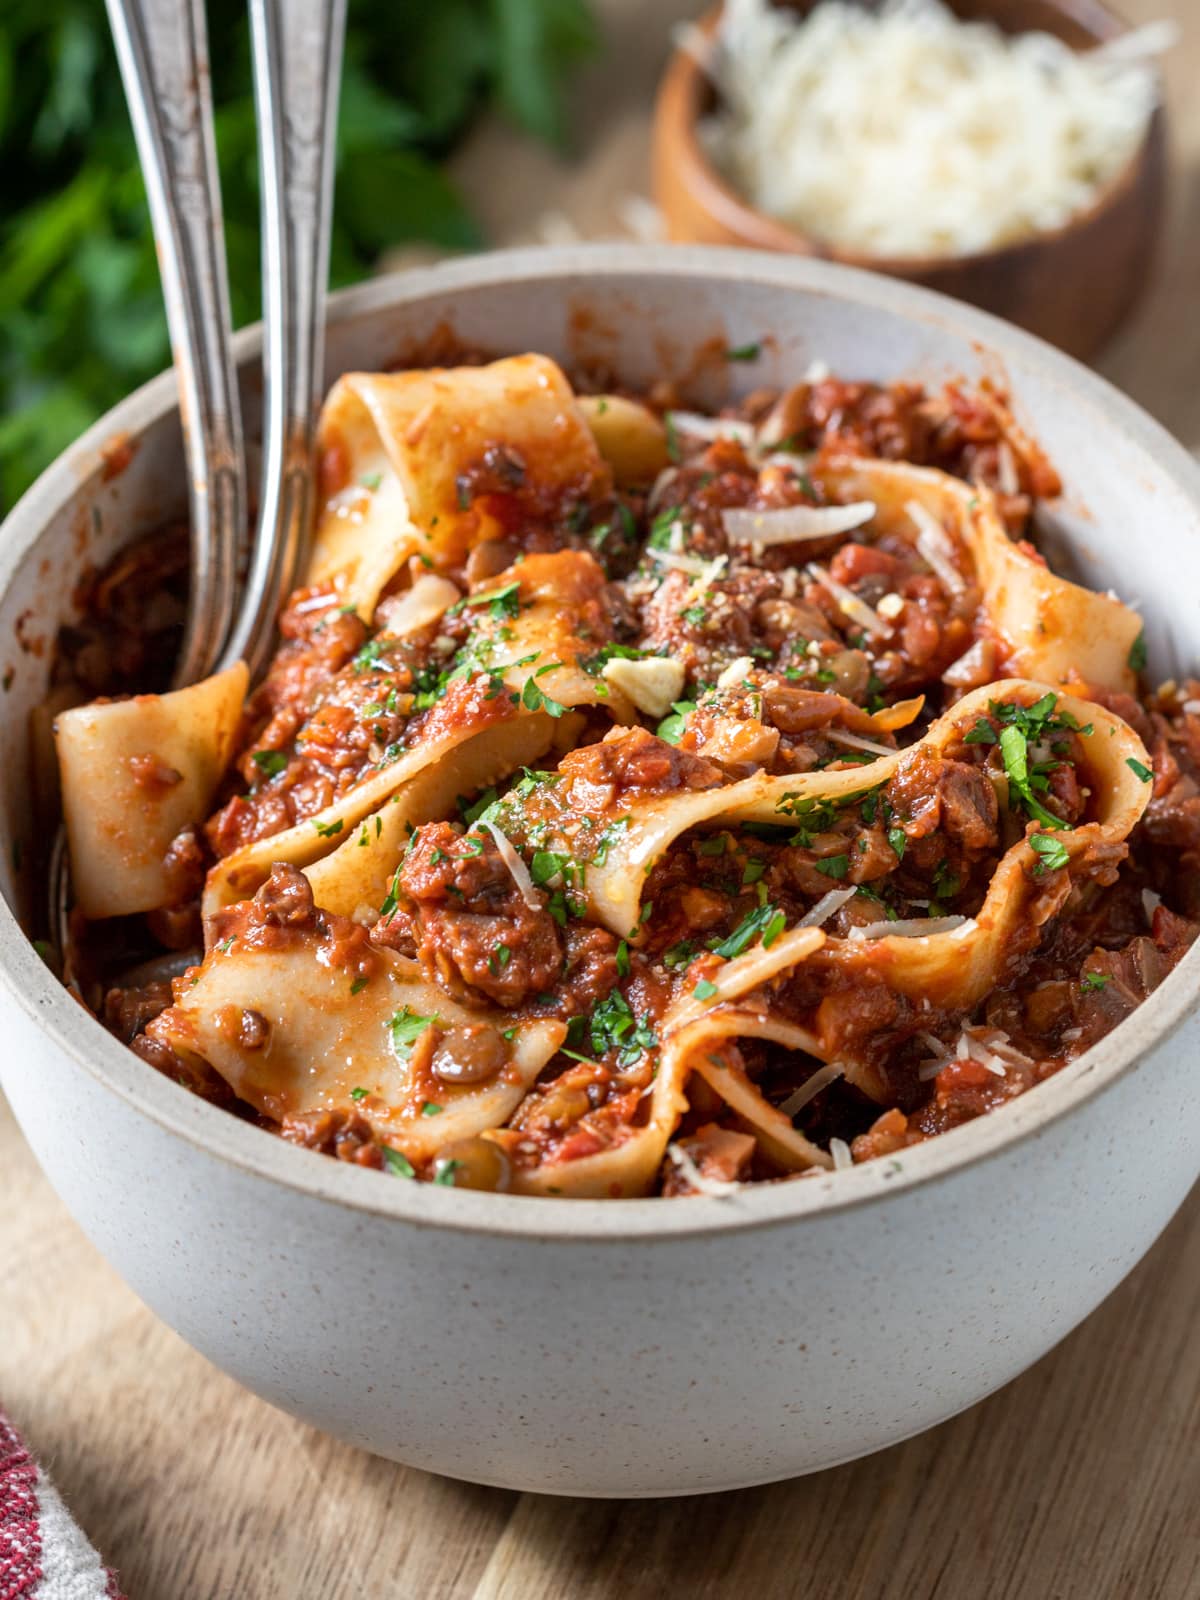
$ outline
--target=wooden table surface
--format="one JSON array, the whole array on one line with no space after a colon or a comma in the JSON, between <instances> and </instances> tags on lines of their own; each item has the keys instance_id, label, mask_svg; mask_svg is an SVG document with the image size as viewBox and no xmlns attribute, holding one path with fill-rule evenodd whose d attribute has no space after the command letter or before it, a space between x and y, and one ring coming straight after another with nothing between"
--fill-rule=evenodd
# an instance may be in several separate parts
<instances>
[{"instance_id":1,"label":"wooden table surface","mask_svg":"<svg viewBox=\"0 0 1200 1600\"><path fill-rule=\"evenodd\" d=\"M803 1480L701 1500L599 1503L543 1498L463 1485L379 1461L313 1432L242 1391L153 1318L84 1239L49 1188L0 1102L0 1398L48 1467L86 1530L120 1572L131 1600L699 1600L1196 1600L1200 1591L1200 1198L1197 1191L1145 1262L1082 1328L1013 1385L959 1418L876 1457ZM460 180L499 241L566 234L598 237L620 231L630 193L644 192L648 105L668 23L693 8L678 0L600 0L609 40L608 60L585 75L575 99L581 159L562 164L490 126L457 159ZM1176 141L1172 220L1162 266L1145 308L1101 366L1195 449L1200 445L1200 25L1192 0L1122 0L1129 16L1192 16L1190 33L1167 66Z\"/></svg>"}]
</instances>

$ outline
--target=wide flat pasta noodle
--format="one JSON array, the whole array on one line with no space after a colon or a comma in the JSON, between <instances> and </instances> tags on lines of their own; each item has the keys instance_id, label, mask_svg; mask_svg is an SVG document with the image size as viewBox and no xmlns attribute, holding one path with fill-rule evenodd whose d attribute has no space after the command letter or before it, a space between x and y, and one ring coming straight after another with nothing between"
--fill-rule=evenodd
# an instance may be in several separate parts
<instances>
[{"instance_id":1,"label":"wide flat pasta noodle","mask_svg":"<svg viewBox=\"0 0 1200 1600\"><path fill-rule=\"evenodd\" d=\"M454 815L458 798L485 789L540 759L551 746L557 724L545 713L536 713L485 730L421 771L391 797L391 801L340 838L333 852L304 867L318 906L341 915L354 916L361 908L381 906L413 827Z\"/></svg>"},{"instance_id":2,"label":"wide flat pasta noodle","mask_svg":"<svg viewBox=\"0 0 1200 1600\"><path fill-rule=\"evenodd\" d=\"M76 904L88 918L98 919L149 911L172 902L173 891L164 858L174 837L206 814L231 755L247 685L247 667L241 663L187 688L160 695L139 695L126 700L96 703L59 712L54 731L62 784L63 809L71 860L71 875Z\"/></svg>"},{"instance_id":3,"label":"wide flat pasta noodle","mask_svg":"<svg viewBox=\"0 0 1200 1600\"><path fill-rule=\"evenodd\" d=\"M340 794L331 804L282 832L252 842L219 861L209 875L202 904L206 916L255 892L277 860L306 869L344 844L354 829L383 809L420 774L452 759L456 794L469 795L518 769L550 746L546 724L561 719L562 707L596 706L632 721L634 713L625 698L579 664L598 647L597 639L583 639L575 633L580 608L602 591L605 577L591 556L574 550L531 556L499 577L471 600L479 614L474 646L481 674L494 673L517 700L499 715L495 697L489 698L478 722L464 721L444 726ZM492 618L487 596L515 588L519 608L503 608ZM389 822L387 847L394 871L397 839L394 825ZM404 812L407 822L432 820L416 816L411 806ZM533 716L539 719L533 733L520 725ZM553 702L554 715L541 709L548 699Z\"/></svg>"},{"instance_id":4,"label":"wide flat pasta noodle","mask_svg":"<svg viewBox=\"0 0 1200 1600\"><path fill-rule=\"evenodd\" d=\"M505 1014L483 1016L458 1005L425 978L417 964L386 950L373 950L373 971L365 982L357 981L353 969L331 963L317 936L289 932L273 948L248 947L236 936L210 951L200 969L178 983L176 1003L149 1026L148 1033L186 1056L205 1060L245 1102L276 1122L310 1111L340 1110L359 1114L383 1142L401 1149L413 1164L425 1163L442 1144L475 1135L506 1120L562 1042L566 1026L556 1021L525 1021L514 1032L508 1064L490 1081L475 1085L437 1084L435 1116L424 1113L431 1087L416 1069L411 1026L403 1035L409 1044L396 1048L392 1019L435 1019L443 1029L482 1024L501 1031L510 1025ZM252 1047L243 1042L239 1022L248 1010L266 1023L267 1041Z\"/></svg>"},{"instance_id":5,"label":"wide flat pasta noodle","mask_svg":"<svg viewBox=\"0 0 1200 1600\"><path fill-rule=\"evenodd\" d=\"M541 355L523 355L476 367L345 375L331 389L319 421L318 446L337 488L320 512L306 579L308 585L330 586L369 623L382 590L408 557L419 555L441 570L459 567L474 546L506 533L486 493L473 498L462 487L490 448L519 461L526 481L543 494L592 502L611 491L611 476L564 375L554 362Z\"/></svg>"},{"instance_id":6,"label":"wide flat pasta noodle","mask_svg":"<svg viewBox=\"0 0 1200 1600\"><path fill-rule=\"evenodd\" d=\"M844 500L872 500L877 507L876 527L911 535L915 530L908 506L915 501L938 522L955 548L959 564L978 579L988 620L1001 643L1008 671L1059 687L1071 683L1129 692L1136 686L1129 656L1143 627L1139 615L1114 597L1086 589L1053 573L1008 537L991 489L968 484L934 469L874 459L840 458L821 464L820 481Z\"/></svg>"},{"instance_id":7,"label":"wide flat pasta noodle","mask_svg":"<svg viewBox=\"0 0 1200 1600\"><path fill-rule=\"evenodd\" d=\"M978 915L951 931L915 937L887 936L871 940L830 938L813 962L838 967L842 972L879 975L892 989L912 999L952 1008L973 1006L993 988L1004 968L1006 951L1039 887L1032 873L1040 858L1024 838L1008 850L999 864ZM1057 711L1095 729L1082 743L1080 766L1091 789L1093 821L1053 834L1069 863L1098 847L1123 842L1141 818L1150 797L1150 787L1128 763L1147 769L1148 756L1139 738L1123 720L1096 704L1058 692ZM926 738L905 752L847 772L768 780L769 788L731 811L728 821L786 821L798 803L809 798L842 799L888 781L921 746L937 754L959 740L995 702L1031 705L1051 691L1047 685L1023 680L1002 680L969 694L930 728Z\"/></svg>"}]
</instances>

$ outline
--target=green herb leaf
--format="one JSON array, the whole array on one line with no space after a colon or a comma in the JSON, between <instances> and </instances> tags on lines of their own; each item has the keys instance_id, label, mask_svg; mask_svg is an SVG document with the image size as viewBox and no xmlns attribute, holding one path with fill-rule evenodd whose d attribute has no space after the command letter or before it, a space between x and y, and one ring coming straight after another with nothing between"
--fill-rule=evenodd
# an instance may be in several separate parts
<instances>
[{"instance_id":1,"label":"green herb leaf","mask_svg":"<svg viewBox=\"0 0 1200 1600\"><path fill-rule=\"evenodd\" d=\"M255 752L252 757L254 764L265 777L269 779L274 777L286 770L289 758L285 752L276 750L260 750Z\"/></svg>"},{"instance_id":2,"label":"green herb leaf","mask_svg":"<svg viewBox=\"0 0 1200 1600\"><path fill-rule=\"evenodd\" d=\"M415 1043L426 1029L440 1020L437 1014L421 1015L406 1005L393 1015L388 1024L394 1051L399 1059L406 1061L410 1059Z\"/></svg>"},{"instance_id":3,"label":"green herb leaf","mask_svg":"<svg viewBox=\"0 0 1200 1600\"><path fill-rule=\"evenodd\" d=\"M685 729L686 717L696 709L696 702L680 701L673 704L672 712L660 722L656 731L659 738L673 745L677 745Z\"/></svg>"},{"instance_id":4,"label":"green herb leaf","mask_svg":"<svg viewBox=\"0 0 1200 1600\"><path fill-rule=\"evenodd\" d=\"M1131 757L1126 760L1126 764L1144 783L1150 783L1153 778L1152 770L1135 758Z\"/></svg>"},{"instance_id":5,"label":"green herb leaf","mask_svg":"<svg viewBox=\"0 0 1200 1600\"><path fill-rule=\"evenodd\" d=\"M757 360L761 353L761 343L753 342L740 346L727 349L724 353L726 360L732 362L752 362Z\"/></svg>"},{"instance_id":6,"label":"green herb leaf","mask_svg":"<svg viewBox=\"0 0 1200 1600\"><path fill-rule=\"evenodd\" d=\"M716 985L706 979L700 979L695 986L693 992L697 999L706 1000L717 994L718 990Z\"/></svg>"},{"instance_id":7,"label":"green herb leaf","mask_svg":"<svg viewBox=\"0 0 1200 1600\"><path fill-rule=\"evenodd\" d=\"M400 1151L384 1144L381 1148L385 1168L393 1175L410 1179L415 1178L415 1171L408 1159Z\"/></svg>"},{"instance_id":8,"label":"green herb leaf","mask_svg":"<svg viewBox=\"0 0 1200 1600\"><path fill-rule=\"evenodd\" d=\"M1070 860L1070 855L1062 841L1046 834L1034 834L1029 837L1028 842L1039 858L1034 868L1034 876L1041 876L1047 871L1057 870L1066 867Z\"/></svg>"}]
</instances>

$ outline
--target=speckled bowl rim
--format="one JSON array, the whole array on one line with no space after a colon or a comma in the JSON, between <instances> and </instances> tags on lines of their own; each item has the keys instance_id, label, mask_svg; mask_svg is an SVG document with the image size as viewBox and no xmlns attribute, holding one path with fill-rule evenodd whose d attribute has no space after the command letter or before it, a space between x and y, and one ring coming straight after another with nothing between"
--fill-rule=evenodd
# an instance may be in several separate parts
<instances>
[{"instance_id":1,"label":"speckled bowl rim","mask_svg":"<svg viewBox=\"0 0 1200 1600\"><path fill-rule=\"evenodd\" d=\"M1150 1000L1096 1047L1030 1093L974 1122L888 1159L820 1177L748 1187L731 1198L596 1200L482 1194L408 1182L313 1155L202 1101L140 1061L64 991L27 941L6 901L0 900L0 989L80 1068L139 1115L223 1163L313 1199L408 1225L545 1241L646 1242L788 1224L885 1200L916 1185L945 1180L968 1164L1001 1159L1019 1142L1045 1133L1065 1140L1064 1118L1113 1086L1200 1008L1200 945L1190 952ZM992 316L921 288L839 264L724 247L588 245L495 252L369 282L332 297L330 321L355 318L425 298L513 283L569 280L577 290L593 279L611 276L727 281L845 301L940 329L988 354L1018 356L1062 392L1063 402L1094 415L1096 427L1130 436L1200 509L1200 467L1168 433L1113 387L1072 359ZM4 593L45 526L96 469L101 448L118 431L134 436L177 404L173 373L152 380L108 413L41 475L0 527L0 593ZM257 328L238 335L237 358L250 359L258 348Z\"/></svg>"}]
</instances>

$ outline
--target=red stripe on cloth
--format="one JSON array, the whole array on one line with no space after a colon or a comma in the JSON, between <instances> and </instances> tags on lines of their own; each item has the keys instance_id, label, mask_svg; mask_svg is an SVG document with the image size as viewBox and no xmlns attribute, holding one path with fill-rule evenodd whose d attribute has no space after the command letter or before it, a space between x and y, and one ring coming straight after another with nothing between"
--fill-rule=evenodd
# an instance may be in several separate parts
<instances>
[{"instance_id":1,"label":"red stripe on cloth","mask_svg":"<svg viewBox=\"0 0 1200 1600\"><path fill-rule=\"evenodd\" d=\"M0 1412L0 1600L14 1600L32 1594L43 1576L41 1540L36 1489L38 1469L20 1437Z\"/></svg>"}]
</instances>

